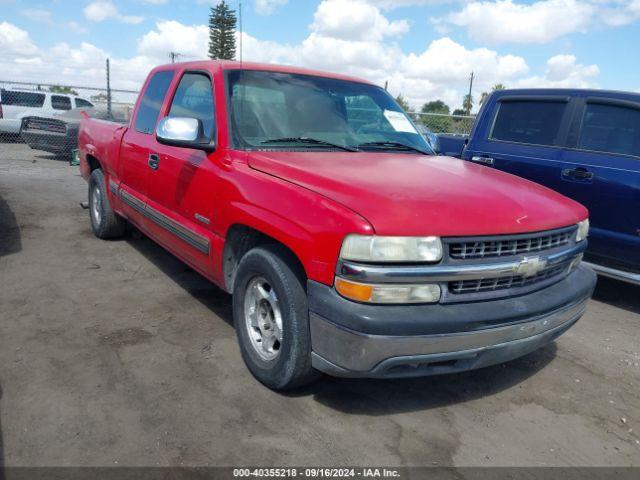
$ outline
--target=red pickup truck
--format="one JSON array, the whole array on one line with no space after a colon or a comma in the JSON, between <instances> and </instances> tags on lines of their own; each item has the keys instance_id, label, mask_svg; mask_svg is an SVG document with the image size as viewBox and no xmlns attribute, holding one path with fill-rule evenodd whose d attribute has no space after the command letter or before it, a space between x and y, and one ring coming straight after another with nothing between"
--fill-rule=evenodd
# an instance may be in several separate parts
<instances>
[{"instance_id":1,"label":"red pickup truck","mask_svg":"<svg viewBox=\"0 0 640 480\"><path fill-rule=\"evenodd\" d=\"M503 362L526 354L557 338L580 318L595 286L595 274L580 263L587 242L588 214L584 207L546 188L508 174L463 161L434 155L411 121L386 91L364 80L289 67L210 61L168 65L154 69L147 79L128 126L86 118L81 123L79 137L82 176L89 182L90 223L98 238L123 236L128 221L233 296L233 316L242 355L253 376L274 390L306 384L323 372L338 376L390 378L458 372Z\"/></svg>"}]
</instances>

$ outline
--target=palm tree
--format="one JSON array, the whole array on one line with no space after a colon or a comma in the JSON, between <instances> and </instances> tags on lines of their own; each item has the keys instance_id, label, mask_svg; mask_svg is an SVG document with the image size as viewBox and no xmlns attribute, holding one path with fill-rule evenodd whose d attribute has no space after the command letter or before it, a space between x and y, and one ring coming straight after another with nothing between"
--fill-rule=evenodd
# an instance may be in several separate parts
<instances>
[{"instance_id":1,"label":"palm tree","mask_svg":"<svg viewBox=\"0 0 640 480\"><path fill-rule=\"evenodd\" d=\"M464 96L463 104L463 108L466 112L468 116L470 114L474 104L472 95L468 94Z\"/></svg>"},{"instance_id":2,"label":"palm tree","mask_svg":"<svg viewBox=\"0 0 640 480\"><path fill-rule=\"evenodd\" d=\"M499 84L495 84L492 88L492 92L495 91L505 90L506 88L505 84L497 83ZM480 106L481 104L482 106L489 96L489 92L484 92L481 94L480 101Z\"/></svg>"}]
</instances>

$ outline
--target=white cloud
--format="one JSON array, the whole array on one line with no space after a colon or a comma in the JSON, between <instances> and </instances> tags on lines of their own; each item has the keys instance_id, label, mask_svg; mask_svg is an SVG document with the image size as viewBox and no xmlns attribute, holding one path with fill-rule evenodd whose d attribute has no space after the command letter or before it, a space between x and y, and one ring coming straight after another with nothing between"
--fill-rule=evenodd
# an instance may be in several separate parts
<instances>
[{"instance_id":1,"label":"white cloud","mask_svg":"<svg viewBox=\"0 0 640 480\"><path fill-rule=\"evenodd\" d=\"M52 13L49 11L44 9L29 8L23 9L20 13L31 20L40 22L44 22L46 23L51 22L52 17Z\"/></svg>"},{"instance_id":2,"label":"white cloud","mask_svg":"<svg viewBox=\"0 0 640 480\"><path fill-rule=\"evenodd\" d=\"M118 11L116 7L113 3L109 2L104 2L98 1L92 3L88 5L84 8L84 15L88 20L96 22L100 22L112 17L118 16Z\"/></svg>"},{"instance_id":3,"label":"white cloud","mask_svg":"<svg viewBox=\"0 0 640 480\"><path fill-rule=\"evenodd\" d=\"M405 7L414 6L436 5L441 4L452 3L456 0L364 0L370 4L388 10Z\"/></svg>"},{"instance_id":4,"label":"white cloud","mask_svg":"<svg viewBox=\"0 0 640 480\"><path fill-rule=\"evenodd\" d=\"M578 64L575 56L563 54L551 57L547 62L547 67L544 76L535 76L519 80L515 85L519 87L525 87L540 88L544 87L561 88L583 88L594 87L593 79L599 75L599 68L596 64L588 65Z\"/></svg>"},{"instance_id":5,"label":"white cloud","mask_svg":"<svg viewBox=\"0 0 640 480\"><path fill-rule=\"evenodd\" d=\"M469 73L475 72L474 95L477 101L480 92L488 90L497 82L510 86L588 86L596 82L599 71L597 65L582 65L573 55L558 55L549 59L544 72L532 72L523 57L487 48L470 48L446 36L433 41L416 51L404 51L395 40L406 30L403 21L390 21L381 10L384 3L360 0L324 0L318 7L306 38L294 44L265 41L245 32L242 38L244 60L294 65L344 73L365 78L382 86L388 80L390 92L395 95L402 93L415 108L429 100L442 99L454 109L460 107L468 86ZM110 56L112 87L117 88L138 89L152 66L169 62L169 51L182 54L181 60L206 59L208 47L208 25L186 25L173 20L158 21L153 28L139 38L135 55L128 58L118 58L88 42L74 46L63 43L48 49L38 49L26 32L6 22L0 23L0 51L16 56L21 60L7 63L0 55L0 71L11 71L15 79L67 84L104 85L104 60ZM107 9L108 15L95 17L104 20L120 13Z\"/></svg>"},{"instance_id":6,"label":"white cloud","mask_svg":"<svg viewBox=\"0 0 640 480\"><path fill-rule=\"evenodd\" d=\"M639 19L640 19L640 0L619 0L612 3L613 4L605 5L600 12L600 18L606 25L615 27L629 24Z\"/></svg>"},{"instance_id":7,"label":"white cloud","mask_svg":"<svg viewBox=\"0 0 640 480\"><path fill-rule=\"evenodd\" d=\"M289 45L271 41L264 41L256 38L245 32L243 32L242 40L243 60L250 61L256 61L280 64L300 64L300 48ZM237 43L239 48L239 37ZM238 50L238 58L239 56L239 49Z\"/></svg>"},{"instance_id":8,"label":"white cloud","mask_svg":"<svg viewBox=\"0 0 640 480\"><path fill-rule=\"evenodd\" d=\"M30 56L36 54L38 50L27 32L7 22L0 22L0 52L5 55ZM8 71L3 69L2 71L6 72Z\"/></svg>"},{"instance_id":9,"label":"white cloud","mask_svg":"<svg viewBox=\"0 0 640 480\"><path fill-rule=\"evenodd\" d=\"M139 41L137 50L140 55L155 59L160 62L167 62L169 52L175 52L187 57L200 59L207 58L209 31L206 25L189 26L172 20L158 22L154 29L145 34Z\"/></svg>"},{"instance_id":10,"label":"white cloud","mask_svg":"<svg viewBox=\"0 0 640 480\"><path fill-rule=\"evenodd\" d=\"M254 5L255 10L258 14L263 15L270 15L274 13L277 9L287 4L289 0L255 0Z\"/></svg>"},{"instance_id":11,"label":"white cloud","mask_svg":"<svg viewBox=\"0 0 640 480\"><path fill-rule=\"evenodd\" d=\"M460 11L452 13L441 19L433 19L437 23L445 22L457 26L466 28L473 40L495 44L502 43L546 43L564 35L575 32L584 32L591 21L596 10L594 5L583 1L569 0L543 0L527 4L516 3L511 0L499 0L494 2L486 1L476 1L466 4Z\"/></svg>"},{"instance_id":12,"label":"white cloud","mask_svg":"<svg viewBox=\"0 0 640 480\"><path fill-rule=\"evenodd\" d=\"M128 24L137 24L142 22L143 18L139 16L128 16L120 14L117 7L111 1L94 1L85 7L83 11L85 18L94 22L101 22L112 18Z\"/></svg>"},{"instance_id":13,"label":"white cloud","mask_svg":"<svg viewBox=\"0 0 640 480\"><path fill-rule=\"evenodd\" d=\"M512 55L500 55L495 51L485 48L469 49L447 37L432 42L425 51L419 54L409 54L404 57L400 70L402 74L398 79L402 93L413 103L421 103L420 97L420 81L424 80L430 82L426 87L428 91L432 91L435 86L439 86L444 95L448 95L447 100L455 105L460 104L462 97L462 93L468 84L469 75L473 70L476 80L476 90L482 91L487 89L495 83L506 83L528 73L529 68L524 58ZM403 78L408 79L407 86L403 85ZM451 91L456 91L456 98L452 98Z\"/></svg>"},{"instance_id":14,"label":"white cloud","mask_svg":"<svg viewBox=\"0 0 640 480\"><path fill-rule=\"evenodd\" d=\"M389 21L380 11L377 7L370 5L362 0L323 0L318 7L314 15L314 21L310 29L320 35L347 40L380 40L384 37L390 37L402 35L409 30L409 23L405 20Z\"/></svg>"}]
</instances>

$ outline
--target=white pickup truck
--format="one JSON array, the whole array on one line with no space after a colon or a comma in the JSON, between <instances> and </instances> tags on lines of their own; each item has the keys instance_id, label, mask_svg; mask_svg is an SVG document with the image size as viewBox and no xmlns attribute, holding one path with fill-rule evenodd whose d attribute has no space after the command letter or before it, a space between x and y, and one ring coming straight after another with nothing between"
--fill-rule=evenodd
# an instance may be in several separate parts
<instances>
[{"instance_id":1,"label":"white pickup truck","mask_svg":"<svg viewBox=\"0 0 640 480\"><path fill-rule=\"evenodd\" d=\"M20 133L22 118L29 116L43 116L47 117L67 111L74 108L93 107L91 102L83 98L74 95L54 93L50 92L7 89L0 89L0 134L17 135Z\"/></svg>"}]
</instances>

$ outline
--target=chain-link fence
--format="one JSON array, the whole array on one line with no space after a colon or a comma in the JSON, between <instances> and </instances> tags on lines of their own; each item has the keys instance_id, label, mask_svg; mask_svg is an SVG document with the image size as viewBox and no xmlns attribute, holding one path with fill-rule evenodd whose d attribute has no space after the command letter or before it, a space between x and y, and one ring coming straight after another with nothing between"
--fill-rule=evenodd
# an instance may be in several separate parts
<instances>
[{"instance_id":1,"label":"chain-link fence","mask_svg":"<svg viewBox=\"0 0 640 480\"><path fill-rule=\"evenodd\" d=\"M0 78L0 151L8 153L20 150L26 155L55 157L72 161L77 144L79 124L84 113L92 117L125 123L130 118L138 91L130 90L104 88L82 85L60 85L45 83L34 83L15 81Z\"/></svg>"},{"instance_id":2,"label":"chain-link fence","mask_svg":"<svg viewBox=\"0 0 640 480\"><path fill-rule=\"evenodd\" d=\"M433 113L427 113L409 112L409 114L417 125L426 127L431 132L435 134L469 135L475 121L475 116L469 115L456 115Z\"/></svg>"}]
</instances>

